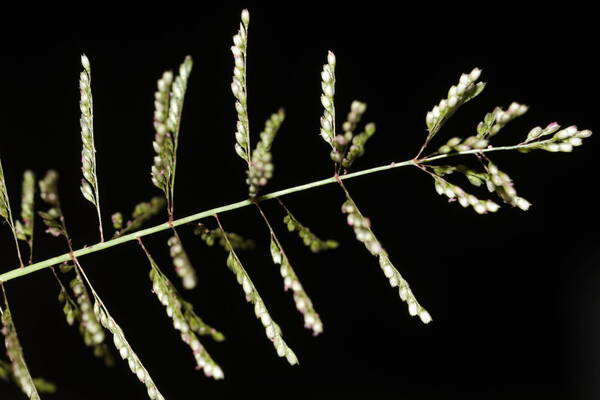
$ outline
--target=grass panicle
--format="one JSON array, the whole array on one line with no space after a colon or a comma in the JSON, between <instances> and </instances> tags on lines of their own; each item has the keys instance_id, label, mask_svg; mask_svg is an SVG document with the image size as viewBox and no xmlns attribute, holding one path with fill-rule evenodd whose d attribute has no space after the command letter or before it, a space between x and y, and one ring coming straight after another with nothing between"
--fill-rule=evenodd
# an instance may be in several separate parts
<instances>
[{"instance_id":1,"label":"grass panicle","mask_svg":"<svg viewBox=\"0 0 600 400\"><path fill-rule=\"evenodd\" d=\"M222 235L226 239L228 249L227 266L234 274L238 283L242 288L245 295L246 301L254 305L254 310L256 318L260 320L265 330L267 338L272 341L277 353L278 357L285 357L290 365L298 364L298 359L293 351L286 343L283 339L281 329L277 323L272 319L262 299L243 266L234 249L229 242L226 234ZM215 217L221 230L225 233L217 215Z\"/></svg>"},{"instance_id":2,"label":"grass panicle","mask_svg":"<svg viewBox=\"0 0 600 400\"><path fill-rule=\"evenodd\" d=\"M180 332L182 340L190 347L194 355L198 369L202 370L206 376L216 379L223 379L224 375L222 369L214 361L200 341L194 332L200 329L206 336L210 331L211 336L219 335L219 332L209 327L200 319L196 316L190 303L185 302L172 284L162 272L140 239L139 243L147 257L151 267L150 272L150 277L152 284L153 292L165 308L168 316L172 319L174 328ZM223 339L222 333L218 338ZM195 329L191 329L193 324Z\"/></svg>"},{"instance_id":3,"label":"grass panicle","mask_svg":"<svg viewBox=\"0 0 600 400\"><path fill-rule=\"evenodd\" d=\"M81 62L83 70L80 74L80 80L79 84L80 90L80 110L81 114L80 121L82 145L83 144L81 157L83 177L80 188L84 197L96 207L98 218L100 236L100 240L104 241L102 222L100 207L99 189L96 168L96 152L94 140L93 113L93 103L91 87L91 70L90 61L84 53L81 57Z\"/></svg>"},{"instance_id":4,"label":"grass panicle","mask_svg":"<svg viewBox=\"0 0 600 400\"><path fill-rule=\"evenodd\" d=\"M322 113L319 134L330 146L330 156L334 162L334 173L331 177L265 194L258 194L273 175L272 143L284 118L283 110L273 114L267 122L255 149L251 149L247 99L247 57L249 13L243 9L239 29L233 40L234 71L231 89L235 98L236 119L235 152L247 162L248 198L178 219L174 219L174 190L179 132L184 100L192 65L191 57L186 57L176 74L167 70L158 81L154 99L154 158L150 174L153 182L165 195L137 205L130 220L125 222L121 213L112 216L116 236L104 242L96 168L90 62L84 54L81 58L80 94L82 153L82 173L81 190L85 198L96 206L101 242L75 250L68 234L57 190L58 172L50 170L39 183L40 194L49 209L38 212L50 234L66 239L68 253L24 266L18 240L27 242L31 259L33 253L35 178L30 171L24 174L20 219L14 222L3 169L0 161L0 215L12 230L20 266L0 274L0 286L4 294L5 306L0 308L9 362L0 360L0 379L14 381L31 399L39 397L36 387L46 390L53 386L44 381L32 379L25 364L8 305L4 283L49 267L60 287L59 297L68 325L77 324L85 343L96 350L97 355L107 355L105 339L109 331L120 355L147 389L150 399L159 400L164 398L87 278L78 258L135 240L166 230L173 232L168 242L173 263L186 288L196 286L196 275L175 228L211 217L216 218L218 229L210 229L200 223L194 232L210 247L216 242L227 251L227 266L234 274L279 357L285 357L290 364L298 364L297 357L283 339L280 327L272 318L236 252L254 247L253 241L223 230L218 214L255 205L269 228L271 257L279 267L285 289L291 289L297 309L304 315L304 325L317 335L323 330L323 325L260 205L264 201L277 199L286 211L284 221L289 231L296 231L305 245L315 252L336 248L338 242L320 239L294 217L278 198L336 182L344 192L343 212L356 237L378 261L383 274L408 307L408 312L426 324L432 321L431 315L419 303L409 285L392 263L387 252L372 230L370 220L363 215L343 183L348 179L402 167L415 167L431 176L439 194L480 214L495 212L501 207L494 201L480 198L448 180L457 176L466 178L475 191L486 188L506 203L523 210L530 209L531 203L518 195L511 177L490 160L488 153L503 151L529 152L537 149L552 152L571 152L593 133L589 130L580 130L574 125L562 128L556 121L544 127L535 126L521 143L496 147L491 140L513 120L527 113L527 106L514 102L506 109L498 107L486 114L474 131L443 141L434 153L423 155L431 141L456 111L483 91L485 83L479 82L481 70L476 68L460 76L458 83L450 87L447 95L425 115L427 131L424 142L414 158L349 173L348 169L365 151L365 145L376 129L375 123L366 123L363 129L359 128L367 108L366 102L354 101L339 134L336 130L335 96L336 86L336 56L330 51L320 76ZM196 363L208 376L219 379L224 375L200 343L198 336L209 336L218 341L224 340L224 336L197 316L191 303L185 301L146 251L154 291L185 342L193 351ZM168 221L140 231L140 226L167 205ZM478 169L450 161L474 155L482 166ZM61 264L60 275L55 266ZM68 278L70 285L62 284Z\"/></svg>"}]
</instances>

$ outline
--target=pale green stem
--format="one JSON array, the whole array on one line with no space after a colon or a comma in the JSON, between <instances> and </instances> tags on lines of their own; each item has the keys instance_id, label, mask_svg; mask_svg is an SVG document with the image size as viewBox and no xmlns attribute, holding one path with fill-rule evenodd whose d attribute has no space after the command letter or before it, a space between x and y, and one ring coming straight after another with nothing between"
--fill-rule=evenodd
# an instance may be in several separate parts
<instances>
[{"instance_id":1,"label":"pale green stem","mask_svg":"<svg viewBox=\"0 0 600 400\"><path fill-rule=\"evenodd\" d=\"M221 213L249 206L255 203L271 199L337 182L336 177L328 178L262 195L252 200L249 199L218 207L175 220L171 223L167 222L90 246L79 249L73 252L50 258L22 268L16 268L0 275L0 283L5 282L72 259L72 255L78 257L96 252L149 235L192 222ZM339 176L340 181L391 169L430 162L463 155L513 150L530 147L539 143L532 143L526 144L523 143L511 146L493 147L485 149L476 149L448 154L443 154L426 157L417 161L413 160L392 163Z\"/></svg>"}]
</instances>

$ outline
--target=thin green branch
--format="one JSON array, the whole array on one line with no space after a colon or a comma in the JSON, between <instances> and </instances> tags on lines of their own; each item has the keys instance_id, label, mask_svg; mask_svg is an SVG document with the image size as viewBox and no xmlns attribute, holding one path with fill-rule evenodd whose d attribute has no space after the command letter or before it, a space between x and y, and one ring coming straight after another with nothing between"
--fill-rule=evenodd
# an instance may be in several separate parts
<instances>
[{"instance_id":1,"label":"thin green branch","mask_svg":"<svg viewBox=\"0 0 600 400\"><path fill-rule=\"evenodd\" d=\"M76 257L94 253L120 244L135 240L139 237L143 237L221 213L234 210L252 205L256 202L272 199L337 182L335 177L328 178L281 190L260 196L252 200L249 199L214 208L172 221L172 223L166 222L155 226L76 250L71 254L67 253L21 268L16 268L0 275L0 282L6 282L72 259L72 254ZM339 179L344 180L396 168L436 161L457 156L502 151L515 150L532 147L538 144L523 143L511 146L491 147L484 149L477 149L447 154L441 154L423 158L419 160L409 160L392 163L339 176Z\"/></svg>"}]
</instances>

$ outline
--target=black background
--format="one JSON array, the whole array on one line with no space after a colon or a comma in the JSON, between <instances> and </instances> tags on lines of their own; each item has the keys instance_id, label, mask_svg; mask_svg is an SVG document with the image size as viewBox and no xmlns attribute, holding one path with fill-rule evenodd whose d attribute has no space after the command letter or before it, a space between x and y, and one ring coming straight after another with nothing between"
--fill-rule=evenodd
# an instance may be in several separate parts
<instances>
[{"instance_id":1,"label":"black background","mask_svg":"<svg viewBox=\"0 0 600 400\"><path fill-rule=\"evenodd\" d=\"M593 137L572 153L494 153L490 157L515 180L517 190L534 204L527 213L505 206L497 214L480 216L438 197L428 176L413 168L402 168L347 181L349 189L394 261L434 320L428 327L409 317L395 290L391 290L376 262L354 238L339 210L344 195L334 184L284 198L296 216L320 236L336 238L342 243L338 250L314 256L280 223L283 213L273 201L264 204L309 295L325 323L325 333L314 339L306 330L268 254L268 233L255 209L247 208L221 215L225 228L256 239L258 249L240 256L301 363L295 368L278 358L226 265L222 249L206 247L184 227L180 232L199 275L199 288L188 295L204 319L226 333L226 343L204 342L225 371L226 380L214 383L195 370L193 360L150 290L147 262L137 245L129 244L81 258L92 282L167 399L199 398L208 394L238 392L257 395L298 393L391 392L402 398L456 398L465 396L594 399L600 395L600 308L597 236L597 137ZM337 53L337 119L343 119L353 98L369 102L366 119L377 123L378 130L354 170L412 158L425 137L424 116L463 72L479 66L488 85L484 93L454 116L435 140L434 146L455 135L469 136L484 113L515 100L532 106L527 115L510 124L494 141L498 144L519 143L533 126L554 122L597 130L597 33L585 9L544 7L523 13L524 4L504 4L486 10L471 6L396 10L376 6L250 5L249 108L254 141L266 118L282 105L288 116L273 148L277 172L267 192L327 177L331 171L327 146L318 135L320 108L320 71L329 48ZM176 68L187 53L195 58L182 121L176 191L176 215L180 217L245 198L244 163L233 153L235 114L230 86L233 61L229 50L242 5L212 9L175 6L144 11L82 10L71 16L31 18L30 13L4 14L2 38L0 151L14 210L18 210L21 171L30 167L40 176L50 167L61 172L61 194L68 225L77 248L97 242L95 209L79 194L80 150L78 95L79 54L84 51L91 59L98 171L105 228L109 228L109 215L118 210L129 213L135 204L159 193L148 177L153 154L152 103L156 80L164 70ZM55 399L146 398L145 391L123 362L108 371L84 348L76 329L67 326L56 298L57 286L47 270L5 284L32 375L45 377L60 386ZM39 260L65 252L62 241L43 234L39 220L34 259ZM176 283L166 244L168 232L150 236L145 243ZM7 225L1 226L1 273L17 266ZM22 398L15 388L1 383L0 399Z\"/></svg>"}]
</instances>

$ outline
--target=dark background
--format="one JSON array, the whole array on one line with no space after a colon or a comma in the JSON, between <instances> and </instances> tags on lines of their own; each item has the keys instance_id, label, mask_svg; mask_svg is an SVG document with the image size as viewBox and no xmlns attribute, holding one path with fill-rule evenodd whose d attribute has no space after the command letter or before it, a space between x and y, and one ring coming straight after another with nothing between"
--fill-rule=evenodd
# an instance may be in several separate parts
<instances>
[{"instance_id":1,"label":"dark background","mask_svg":"<svg viewBox=\"0 0 600 400\"><path fill-rule=\"evenodd\" d=\"M428 327L411 317L365 248L356 242L339 209L344 195L334 184L284 198L296 216L320 236L336 238L342 244L338 250L314 256L280 223L283 213L273 201L264 204L305 287L325 323L325 333L316 339L302 328L302 320L268 255L268 232L253 207L221 215L225 228L256 239L257 250L239 254L301 364L292 368L277 356L225 263L224 251L206 247L186 227L179 230L199 275L199 287L188 296L204 319L226 333L226 343L204 342L227 376L215 383L194 370L194 361L150 290L147 262L136 244L124 245L80 259L95 286L167 400L236 392L256 395L299 393L390 392L402 398L456 398L465 396L594 399L600 395L600 304L597 236L597 137L593 137L572 153L491 153L491 158L514 179L518 192L534 204L527 214L507 206L494 215L479 216L437 196L430 178L414 168L402 168L347 181L349 189L394 261L434 320ZM329 8L322 5L251 6L249 57L249 108L254 141L268 115L284 105L288 116L273 148L277 172L267 192L327 177L331 170L327 146L318 135L320 108L320 71L328 49L337 53L337 110L340 123L354 98L369 102L367 120L377 122L378 130L354 170L412 158L425 137L424 117L462 73L479 66L488 85L484 93L454 116L434 142L435 147L454 135L468 136L486 112L515 100L532 106L528 114L507 126L495 140L496 145L519 143L533 126L554 122L597 130L597 32L586 9L545 7L524 13L520 4L498 4L490 11L473 6L395 10L377 6ZM98 171L105 228L109 227L109 214L119 210L129 214L135 204L159 193L150 181L153 97L156 80L164 70L176 68L188 53L195 59L182 124L176 191L176 215L180 217L245 198L244 163L233 153L235 114L230 86L233 62L229 49L242 6L194 9L178 6L147 11L83 10L72 16L4 14L1 48L0 152L14 211L18 215L21 172L30 167L41 177L48 167L61 171L61 194L68 225L77 248L97 242L96 211L79 193L80 155L78 95L79 54L84 51L91 59ZM31 372L58 384L56 399L146 398L145 391L123 362L108 371L84 348L76 329L67 326L56 298L58 287L47 270L5 284ZM41 221L37 221L35 260L65 253L63 242L42 233ZM147 238L146 243L162 266L178 284L169 262L166 232ZM9 230L5 224L0 229L1 273L17 266ZM15 388L1 383L0 399L24 398Z\"/></svg>"}]
</instances>

